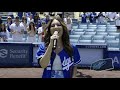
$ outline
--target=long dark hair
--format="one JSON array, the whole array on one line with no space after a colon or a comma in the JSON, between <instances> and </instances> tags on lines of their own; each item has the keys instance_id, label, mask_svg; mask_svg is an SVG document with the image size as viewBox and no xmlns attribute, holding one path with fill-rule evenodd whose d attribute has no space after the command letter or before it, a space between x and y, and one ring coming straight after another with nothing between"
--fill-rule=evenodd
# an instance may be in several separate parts
<instances>
[{"instance_id":1,"label":"long dark hair","mask_svg":"<svg viewBox=\"0 0 120 90\"><path fill-rule=\"evenodd\" d=\"M2 23L1 26L1 32L6 32L6 27L5 23ZM2 24L4 27L4 29L2 29Z\"/></svg>"},{"instance_id":2,"label":"long dark hair","mask_svg":"<svg viewBox=\"0 0 120 90\"><path fill-rule=\"evenodd\" d=\"M27 23L27 19L24 15L22 18L22 22L26 21L24 22Z\"/></svg>"},{"instance_id":3,"label":"long dark hair","mask_svg":"<svg viewBox=\"0 0 120 90\"><path fill-rule=\"evenodd\" d=\"M31 30L31 23L33 24L34 32L35 30L35 23L33 22L30 22L29 25L29 30Z\"/></svg>"},{"instance_id":4,"label":"long dark hair","mask_svg":"<svg viewBox=\"0 0 120 90\"><path fill-rule=\"evenodd\" d=\"M62 20L55 17L49 21L45 29L46 31L45 38L44 36L45 47L47 48L50 42L50 37L52 36L50 32L51 24L52 23L54 19L58 20L62 26L63 30L62 41L64 49L68 54L71 58L73 54L73 49L71 45L70 46L69 33L67 27L63 21Z\"/></svg>"}]
</instances>

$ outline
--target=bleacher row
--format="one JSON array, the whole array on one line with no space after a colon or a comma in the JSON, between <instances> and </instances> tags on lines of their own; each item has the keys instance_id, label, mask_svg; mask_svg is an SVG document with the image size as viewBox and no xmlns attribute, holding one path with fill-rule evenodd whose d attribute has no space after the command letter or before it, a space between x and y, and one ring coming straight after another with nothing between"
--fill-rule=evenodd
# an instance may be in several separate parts
<instances>
[{"instance_id":1,"label":"bleacher row","mask_svg":"<svg viewBox=\"0 0 120 90\"><path fill-rule=\"evenodd\" d=\"M70 42L72 43L76 43L80 44L78 43L85 44L83 43L88 44L107 44L108 48L108 50L114 49L115 50L120 50L120 33L118 32L117 31L117 27L115 25L107 24L102 25L92 24L76 24L72 26L72 31L70 35Z\"/></svg>"}]
</instances>

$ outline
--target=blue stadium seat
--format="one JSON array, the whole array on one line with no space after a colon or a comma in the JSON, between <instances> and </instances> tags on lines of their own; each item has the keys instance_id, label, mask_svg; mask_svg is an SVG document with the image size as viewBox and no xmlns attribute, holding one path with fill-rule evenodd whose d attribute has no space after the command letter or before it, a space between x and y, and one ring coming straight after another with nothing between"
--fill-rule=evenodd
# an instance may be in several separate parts
<instances>
[{"instance_id":1,"label":"blue stadium seat","mask_svg":"<svg viewBox=\"0 0 120 90\"><path fill-rule=\"evenodd\" d=\"M106 27L97 27L97 29L106 29Z\"/></svg>"},{"instance_id":2,"label":"blue stadium seat","mask_svg":"<svg viewBox=\"0 0 120 90\"><path fill-rule=\"evenodd\" d=\"M78 43L78 40L76 39L70 39L70 43Z\"/></svg>"},{"instance_id":3,"label":"blue stadium seat","mask_svg":"<svg viewBox=\"0 0 120 90\"><path fill-rule=\"evenodd\" d=\"M82 44L91 44L91 40L79 40L79 43Z\"/></svg>"},{"instance_id":4,"label":"blue stadium seat","mask_svg":"<svg viewBox=\"0 0 120 90\"><path fill-rule=\"evenodd\" d=\"M73 29L73 31L78 32L83 32L85 30L83 29Z\"/></svg>"},{"instance_id":5,"label":"blue stadium seat","mask_svg":"<svg viewBox=\"0 0 120 90\"><path fill-rule=\"evenodd\" d=\"M88 27L88 29L97 29L97 27Z\"/></svg>"},{"instance_id":6,"label":"blue stadium seat","mask_svg":"<svg viewBox=\"0 0 120 90\"><path fill-rule=\"evenodd\" d=\"M107 27L107 29L117 29L117 27Z\"/></svg>"},{"instance_id":7,"label":"blue stadium seat","mask_svg":"<svg viewBox=\"0 0 120 90\"><path fill-rule=\"evenodd\" d=\"M92 35L81 35L80 40L91 40L92 39Z\"/></svg>"},{"instance_id":8,"label":"blue stadium seat","mask_svg":"<svg viewBox=\"0 0 120 90\"><path fill-rule=\"evenodd\" d=\"M120 44L119 40L107 40L106 43L107 41L107 46L110 48L119 48L120 47L119 44Z\"/></svg>"},{"instance_id":9,"label":"blue stadium seat","mask_svg":"<svg viewBox=\"0 0 120 90\"><path fill-rule=\"evenodd\" d=\"M76 26L72 26L72 29L77 29L78 27L78 25L74 25Z\"/></svg>"},{"instance_id":10,"label":"blue stadium seat","mask_svg":"<svg viewBox=\"0 0 120 90\"><path fill-rule=\"evenodd\" d=\"M114 36L105 36L105 40L116 40L116 37Z\"/></svg>"},{"instance_id":11,"label":"blue stadium seat","mask_svg":"<svg viewBox=\"0 0 120 90\"><path fill-rule=\"evenodd\" d=\"M87 27L85 26L79 26L79 29L87 29Z\"/></svg>"},{"instance_id":12,"label":"blue stadium seat","mask_svg":"<svg viewBox=\"0 0 120 90\"><path fill-rule=\"evenodd\" d=\"M95 44L105 44L107 42L104 40L92 40L92 43Z\"/></svg>"},{"instance_id":13,"label":"blue stadium seat","mask_svg":"<svg viewBox=\"0 0 120 90\"><path fill-rule=\"evenodd\" d=\"M69 35L70 39L79 39L80 37L80 35Z\"/></svg>"},{"instance_id":14,"label":"blue stadium seat","mask_svg":"<svg viewBox=\"0 0 120 90\"><path fill-rule=\"evenodd\" d=\"M117 33L108 32L110 33L108 35L112 36L116 36L116 38L119 38L120 37L120 33L115 32Z\"/></svg>"},{"instance_id":15,"label":"blue stadium seat","mask_svg":"<svg viewBox=\"0 0 120 90\"><path fill-rule=\"evenodd\" d=\"M85 35L95 35L97 33L95 32L85 32Z\"/></svg>"},{"instance_id":16,"label":"blue stadium seat","mask_svg":"<svg viewBox=\"0 0 120 90\"><path fill-rule=\"evenodd\" d=\"M97 25L89 24L88 27L97 27Z\"/></svg>"},{"instance_id":17,"label":"blue stadium seat","mask_svg":"<svg viewBox=\"0 0 120 90\"><path fill-rule=\"evenodd\" d=\"M97 25L97 27L106 27L106 25Z\"/></svg>"},{"instance_id":18,"label":"blue stadium seat","mask_svg":"<svg viewBox=\"0 0 120 90\"><path fill-rule=\"evenodd\" d=\"M84 31L89 32L94 32L96 30L94 29L84 29Z\"/></svg>"},{"instance_id":19,"label":"blue stadium seat","mask_svg":"<svg viewBox=\"0 0 120 90\"><path fill-rule=\"evenodd\" d=\"M104 36L100 35L94 35L93 38L93 40L104 40Z\"/></svg>"},{"instance_id":20,"label":"blue stadium seat","mask_svg":"<svg viewBox=\"0 0 120 90\"><path fill-rule=\"evenodd\" d=\"M74 35L84 35L85 32L73 32Z\"/></svg>"},{"instance_id":21,"label":"blue stadium seat","mask_svg":"<svg viewBox=\"0 0 120 90\"><path fill-rule=\"evenodd\" d=\"M95 33L98 35L102 35L107 36L109 34L106 32L99 32Z\"/></svg>"},{"instance_id":22,"label":"blue stadium seat","mask_svg":"<svg viewBox=\"0 0 120 90\"><path fill-rule=\"evenodd\" d=\"M96 29L96 32L105 32L107 30L105 29Z\"/></svg>"},{"instance_id":23,"label":"blue stadium seat","mask_svg":"<svg viewBox=\"0 0 120 90\"><path fill-rule=\"evenodd\" d=\"M108 32L117 32L117 29L109 29L105 30Z\"/></svg>"}]
</instances>

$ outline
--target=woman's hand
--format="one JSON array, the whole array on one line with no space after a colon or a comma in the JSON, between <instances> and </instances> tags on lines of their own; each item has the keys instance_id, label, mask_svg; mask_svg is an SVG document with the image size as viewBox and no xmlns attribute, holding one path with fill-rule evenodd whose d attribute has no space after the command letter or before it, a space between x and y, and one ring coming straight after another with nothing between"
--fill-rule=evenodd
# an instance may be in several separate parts
<instances>
[{"instance_id":1,"label":"woman's hand","mask_svg":"<svg viewBox=\"0 0 120 90\"><path fill-rule=\"evenodd\" d=\"M58 33L54 33L50 38L50 42L49 46L52 47L53 47L53 43L54 39L58 39L57 40L59 39Z\"/></svg>"}]
</instances>

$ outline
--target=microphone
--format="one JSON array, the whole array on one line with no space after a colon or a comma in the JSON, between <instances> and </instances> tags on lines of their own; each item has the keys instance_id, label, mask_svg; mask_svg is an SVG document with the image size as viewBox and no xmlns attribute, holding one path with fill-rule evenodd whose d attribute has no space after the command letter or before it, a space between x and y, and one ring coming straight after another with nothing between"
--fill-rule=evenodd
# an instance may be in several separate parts
<instances>
[{"instance_id":1,"label":"microphone","mask_svg":"<svg viewBox=\"0 0 120 90\"><path fill-rule=\"evenodd\" d=\"M57 45L57 39L54 39L53 42L53 49L56 49ZM54 35L57 35L58 33L58 31L56 31L55 30Z\"/></svg>"}]
</instances>

